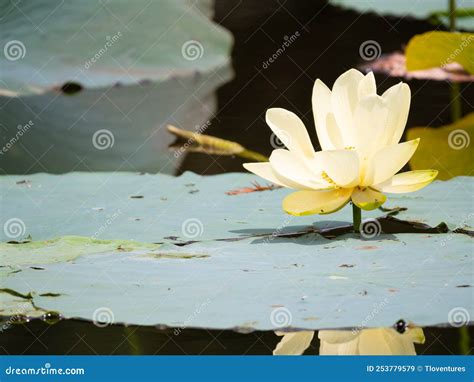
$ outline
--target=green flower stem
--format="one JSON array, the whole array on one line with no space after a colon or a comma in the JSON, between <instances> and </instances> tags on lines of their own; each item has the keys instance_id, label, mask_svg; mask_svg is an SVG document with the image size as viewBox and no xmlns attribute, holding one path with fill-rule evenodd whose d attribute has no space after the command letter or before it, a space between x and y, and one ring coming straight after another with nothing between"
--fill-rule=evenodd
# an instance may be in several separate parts
<instances>
[{"instance_id":1,"label":"green flower stem","mask_svg":"<svg viewBox=\"0 0 474 382\"><path fill-rule=\"evenodd\" d=\"M461 95L460 97L461 92L460 83L453 83L455 82L451 83L451 116L452 122L454 122L458 120L462 117L462 112Z\"/></svg>"},{"instance_id":2,"label":"green flower stem","mask_svg":"<svg viewBox=\"0 0 474 382\"><path fill-rule=\"evenodd\" d=\"M450 106L451 110L451 116L452 122L459 120L462 116L462 107L460 94L461 92L461 87L459 83L452 82L451 87L451 102ZM449 0L449 28L451 32L456 32L456 0Z\"/></svg>"},{"instance_id":3,"label":"green flower stem","mask_svg":"<svg viewBox=\"0 0 474 382\"><path fill-rule=\"evenodd\" d=\"M361 209L358 207L353 203L352 205L353 213L353 226L354 232L358 233L361 231L359 230L361 223Z\"/></svg>"},{"instance_id":4,"label":"green flower stem","mask_svg":"<svg viewBox=\"0 0 474 382\"><path fill-rule=\"evenodd\" d=\"M456 0L449 0L449 28L451 32L454 32L456 28Z\"/></svg>"}]
</instances>

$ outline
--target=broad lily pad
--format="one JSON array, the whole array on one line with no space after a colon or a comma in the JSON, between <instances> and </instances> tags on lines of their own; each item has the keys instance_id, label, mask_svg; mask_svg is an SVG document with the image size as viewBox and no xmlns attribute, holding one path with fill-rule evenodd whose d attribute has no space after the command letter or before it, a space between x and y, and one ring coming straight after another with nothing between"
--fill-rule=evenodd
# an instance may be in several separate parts
<instances>
[{"instance_id":1,"label":"broad lily pad","mask_svg":"<svg viewBox=\"0 0 474 382\"><path fill-rule=\"evenodd\" d=\"M438 179L449 179L461 175L474 175L474 113L470 113L460 120L452 124L436 128L424 127L418 127L412 128L407 131L407 140L421 138L419 147L410 161L410 166L415 170L429 167L439 170Z\"/></svg>"},{"instance_id":2,"label":"broad lily pad","mask_svg":"<svg viewBox=\"0 0 474 382\"><path fill-rule=\"evenodd\" d=\"M71 1L39 0L34 2L9 2L1 7L0 23L2 30L0 46L4 54L0 55L0 122L1 170L6 173L89 171L143 171L172 173L182 156L175 156L166 149L173 140L164 127L171 122L191 131L208 123L216 109L215 90L231 78L230 55L232 40L230 33L212 21L213 2L205 0L122 1Z\"/></svg>"},{"instance_id":3,"label":"broad lily pad","mask_svg":"<svg viewBox=\"0 0 474 382\"><path fill-rule=\"evenodd\" d=\"M291 218L281 211L281 200L290 191L281 189L228 196L225 191L250 184L255 179L254 175L239 173L205 177L189 173L176 178L164 175L142 175L126 173L72 173L61 176L38 174L27 178L8 176L0 178L3 233L0 292L2 315L19 314L25 311L37 316L49 311L58 312L67 318L78 318L96 321L105 315L110 323L247 330L283 330L373 327L391 326L400 318L420 326L454 324L459 312L473 318L471 253L473 240L468 234L451 232L434 234L386 234L376 231L371 238L348 233L330 240L316 233L300 234L310 227L318 229L347 224L351 221L350 208L346 208L333 215ZM435 225L444 220L451 229L473 227L473 215L469 214L474 183L471 177L460 177L445 182L439 181L416 193L390 199L390 207L400 207L397 217ZM364 218L382 215L388 212L375 211ZM63 237L71 234L83 237Z\"/></svg>"},{"instance_id":4,"label":"broad lily pad","mask_svg":"<svg viewBox=\"0 0 474 382\"><path fill-rule=\"evenodd\" d=\"M406 49L406 62L407 70L412 71L432 68L435 67L442 67L453 62L457 62L469 73L474 74L474 34L468 33L457 33L433 31L418 35L412 38L409 42Z\"/></svg>"},{"instance_id":5,"label":"broad lily pad","mask_svg":"<svg viewBox=\"0 0 474 382\"><path fill-rule=\"evenodd\" d=\"M131 240L154 243L169 243L252 237L259 235L300 231L314 226L319 229L352 223L352 213L350 205L331 215L321 216L292 217L284 213L281 207L282 199L292 191L283 189L234 195L225 194L230 190L251 185L260 179L251 174L236 173L213 176L200 176L189 172L177 177L162 174L106 173L72 173L63 175L36 174L29 176L0 176L1 202L0 224L5 228L0 233L0 241L22 240L30 234L34 241L51 239L62 236L77 235L106 240ZM474 216L468 216L474 183L473 178L460 177L447 182L436 181L428 187L417 192L408 194L390 195L384 207L406 207L396 216L401 219L422 222L434 227L444 221L452 230L462 223L467 227L474 227ZM364 213L363 219L386 215L381 210L376 210Z\"/></svg>"},{"instance_id":6,"label":"broad lily pad","mask_svg":"<svg viewBox=\"0 0 474 382\"><path fill-rule=\"evenodd\" d=\"M96 321L101 312L109 323L247 330L282 330L373 327L387 327L402 319L420 326L446 324L452 322L453 311L460 310L472 318L474 312L472 301L472 270L469 253L473 239L460 234L428 236L406 234L393 237L382 235L376 240L365 242L350 234L333 241L312 234L292 239L247 239L235 242L211 241L179 247L167 244L155 249L140 249L127 251L111 250L78 257L71 261L65 247L54 254L55 262L32 267L23 264L21 251L30 257L30 249L21 250L22 244L7 244L20 247L18 258L22 265L13 262L7 268L17 270L2 277L1 288L32 297L31 301L41 312L56 311L68 318L78 318ZM16 314L15 307L10 304L6 307ZM69 248L75 253L76 243Z\"/></svg>"}]
</instances>

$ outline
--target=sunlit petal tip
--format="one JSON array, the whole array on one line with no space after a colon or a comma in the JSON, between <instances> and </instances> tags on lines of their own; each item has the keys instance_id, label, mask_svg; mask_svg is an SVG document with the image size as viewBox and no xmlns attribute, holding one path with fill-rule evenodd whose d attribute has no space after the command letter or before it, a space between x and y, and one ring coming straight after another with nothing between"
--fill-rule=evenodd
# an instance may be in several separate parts
<instances>
[{"instance_id":1,"label":"sunlit petal tip","mask_svg":"<svg viewBox=\"0 0 474 382\"><path fill-rule=\"evenodd\" d=\"M344 76L353 75L360 76L364 77L363 73L358 70L354 68L352 68L341 74L340 78L341 77Z\"/></svg>"},{"instance_id":2,"label":"sunlit petal tip","mask_svg":"<svg viewBox=\"0 0 474 382\"><path fill-rule=\"evenodd\" d=\"M397 174L383 183L374 186L372 187L382 192L393 193L408 193L417 191L425 187L434 181L438 174L438 170L415 170Z\"/></svg>"},{"instance_id":3,"label":"sunlit petal tip","mask_svg":"<svg viewBox=\"0 0 474 382\"><path fill-rule=\"evenodd\" d=\"M320 79L318 79L320 78L316 79L313 87L313 93L314 91L314 90L318 89L318 87L328 88L326 84Z\"/></svg>"}]
</instances>

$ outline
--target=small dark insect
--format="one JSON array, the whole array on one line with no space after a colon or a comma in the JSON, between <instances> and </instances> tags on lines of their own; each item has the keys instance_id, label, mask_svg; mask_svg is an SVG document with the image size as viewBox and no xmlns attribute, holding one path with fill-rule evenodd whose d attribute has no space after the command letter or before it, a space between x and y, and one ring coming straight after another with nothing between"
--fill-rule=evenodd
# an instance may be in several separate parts
<instances>
[{"instance_id":1,"label":"small dark insect","mask_svg":"<svg viewBox=\"0 0 474 382\"><path fill-rule=\"evenodd\" d=\"M407 329L408 325L402 318L395 323L394 328L397 332L401 334L405 333L406 329Z\"/></svg>"}]
</instances>

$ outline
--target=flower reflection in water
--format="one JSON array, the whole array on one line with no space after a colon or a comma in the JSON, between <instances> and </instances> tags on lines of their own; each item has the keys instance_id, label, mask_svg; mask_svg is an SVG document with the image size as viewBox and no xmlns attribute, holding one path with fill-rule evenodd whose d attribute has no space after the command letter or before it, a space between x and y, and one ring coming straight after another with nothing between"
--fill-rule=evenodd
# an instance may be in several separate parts
<instances>
[{"instance_id":1,"label":"flower reflection in water","mask_svg":"<svg viewBox=\"0 0 474 382\"><path fill-rule=\"evenodd\" d=\"M423 329L418 327L408 327L401 333L393 328L378 328L364 329L356 331L338 330L322 330L317 333L320 340L320 344L319 355L416 355L414 343L423 344L425 340ZM302 355L310 345L315 332L311 331L302 331L288 333L276 332L277 335L284 336L272 353L275 355Z\"/></svg>"}]
</instances>

